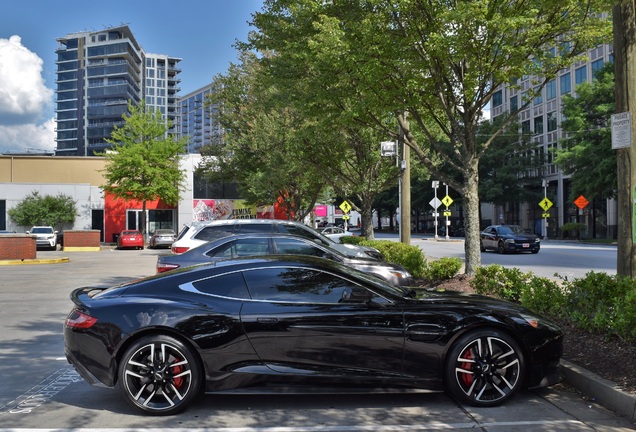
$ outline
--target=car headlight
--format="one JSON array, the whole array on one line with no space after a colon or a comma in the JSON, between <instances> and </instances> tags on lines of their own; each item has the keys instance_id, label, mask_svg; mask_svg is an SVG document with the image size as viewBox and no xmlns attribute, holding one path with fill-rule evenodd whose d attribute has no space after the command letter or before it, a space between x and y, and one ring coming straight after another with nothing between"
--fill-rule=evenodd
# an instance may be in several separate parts
<instances>
[{"instance_id":1,"label":"car headlight","mask_svg":"<svg viewBox=\"0 0 636 432\"><path fill-rule=\"evenodd\" d=\"M535 240L535 243L539 243L540 242L540 238L537 237Z\"/></svg>"},{"instance_id":2,"label":"car headlight","mask_svg":"<svg viewBox=\"0 0 636 432\"><path fill-rule=\"evenodd\" d=\"M515 240L514 242L514 239L506 239L505 242L507 243L514 244Z\"/></svg>"}]
</instances>

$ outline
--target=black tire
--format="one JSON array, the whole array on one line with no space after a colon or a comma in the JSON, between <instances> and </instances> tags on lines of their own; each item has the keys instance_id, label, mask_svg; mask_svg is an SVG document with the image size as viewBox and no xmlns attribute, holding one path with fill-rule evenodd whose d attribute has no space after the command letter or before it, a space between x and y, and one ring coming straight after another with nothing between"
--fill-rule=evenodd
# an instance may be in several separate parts
<instances>
[{"instance_id":1,"label":"black tire","mask_svg":"<svg viewBox=\"0 0 636 432\"><path fill-rule=\"evenodd\" d=\"M512 337L505 333L495 330L483 329L467 333L456 341L448 353L445 367L444 378L446 389L450 396L462 403L480 407L487 407L499 405L507 401L524 385L526 369L524 356L519 346Z\"/></svg>"},{"instance_id":2,"label":"black tire","mask_svg":"<svg viewBox=\"0 0 636 432\"><path fill-rule=\"evenodd\" d=\"M538 249L536 250L532 250L531 252L532 254L536 254L540 252L539 251Z\"/></svg>"},{"instance_id":3,"label":"black tire","mask_svg":"<svg viewBox=\"0 0 636 432\"><path fill-rule=\"evenodd\" d=\"M503 254L507 253L506 252L505 245L503 241L499 241L498 244L497 249L498 253Z\"/></svg>"},{"instance_id":4,"label":"black tire","mask_svg":"<svg viewBox=\"0 0 636 432\"><path fill-rule=\"evenodd\" d=\"M118 379L120 390L127 401L144 412L156 415L172 415L184 409L201 393L203 378L203 372L197 355L189 348L178 340L169 336L161 335L145 336L134 342L126 351L122 357L118 372Z\"/></svg>"}]
</instances>

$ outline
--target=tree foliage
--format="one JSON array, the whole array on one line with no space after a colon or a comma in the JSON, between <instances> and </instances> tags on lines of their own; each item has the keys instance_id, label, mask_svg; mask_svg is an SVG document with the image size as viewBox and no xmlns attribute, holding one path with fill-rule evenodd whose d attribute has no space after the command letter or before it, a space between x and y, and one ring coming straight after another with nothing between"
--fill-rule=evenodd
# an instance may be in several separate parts
<instances>
[{"instance_id":1,"label":"tree foliage","mask_svg":"<svg viewBox=\"0 0 636 432\"><path fill-rule=\"evenodd\" d=\"M579 195L584 195L590 200L594 198L611 198L616 196L617 187L616 150L611 148L611 131L610 124L611 116L615 111L614 63L608 63L598 71L592 83L583 83L576 87L576 97L567 94L563 100L564 104L563 112L565 118L561 126L567 137L560 141L561 149L556 153L555 161L565 173L571 175L571 202Z\"/></svg>"},{"instance_id":2,"label":"tree foliage","mask_svg":"<svg viewBox=\"0 0 636 432\"><path fill-rule=\"evenodd\" d=\"M136 106L129 102L128 113L123 115L124 125L115 127L108 142L113 145L112 151L107 151L103 155L106 159L106 166L102 171L106 182L102 187L104 191L124 200L137 200L143 202L143 221L142 232L145 232L145 217L147 201L159 199L170 205L177 205L181 191L185 186L184 172L179 167L179 157L185 150L185 138L177 139L167 134L169 127L159 111L146 111L144 103Z\"/></svg>"},{"instance_id":3,"label":"tree foliage","mask_svg":"<svg viewBox=\"0 0 636 432\"><path fill-rule=\"evenodd\" d=\"M387 136L398 136L397 128L386 121L388 115L394 115L418 161L462 195L466 220L466 273L473 274L481 259L479 249L479 162L482 155L520 110L524 109L538 91L563 68L580 59L587 49L611 39L611 23L599 13L611 9L608 0L530 0L483 0L452 2L444 1L417 2L410 0L338 0L319 2L312 0L266 0L263 11L254 15L254 23L258 30L251 35L250 47L261 52L274 51L272 66L281 75L305 80L307 103L315 106L328 101L346 108L350 120L382 127ZM499 86L515 82L522 76L535 76L518 110L505 116L500 128L485 140L477 140L476 136L482 112Z\"/></svg>"},{"instance_id":4,"label":"tree foliage","mask_svg":"<svg viewBox=\"0 0 636 432\"><path fill-rule=\"evenodd\" d=\"M34 191L14 207L8 210L9 217L17 226L30 227L36 225L52 226L60 230L64 224L73 224L77 215L76 202L69 196L61 193L56 196L47 195L41 196L38 191Z\"/></svg>"}]
</instances>

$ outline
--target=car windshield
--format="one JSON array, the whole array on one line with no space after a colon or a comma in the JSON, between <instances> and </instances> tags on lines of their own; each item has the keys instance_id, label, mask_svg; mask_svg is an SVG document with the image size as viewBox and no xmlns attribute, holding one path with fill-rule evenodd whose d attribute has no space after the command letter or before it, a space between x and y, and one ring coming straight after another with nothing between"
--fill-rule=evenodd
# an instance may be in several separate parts
<instances>
[{"instance_id":1,"label":"car windshield","mask_svg":"<svg viewBox=\"0 0 636 432\"><path fill-rule=\"evenodd\" d=\"M173 231L166 229L155 230L155 234L162 235L172 235L173 233Z\"/></svg>"},{"instance_id":2,"label":"car windshield","mask_svg":"<svg viewBox=\"0 0 636 432\"><path fill-rule=\"evenodd\" d=\"M31 232L34 233L44 233L48 234L49 233L53 233L53 229L49 227L34 227Z\"/></svg>"},{"instance_id":3,"label":"car windshield","mask_svg":"<svg viewBox=\"0 0 636 432\"><path fill-rule=\"evenodd\" d=\"M523 229L519 226L514 225L512 226L504 226L500 227L499 233L502 234L522 234L524 233Z\"/></svg>"}]
</instances>

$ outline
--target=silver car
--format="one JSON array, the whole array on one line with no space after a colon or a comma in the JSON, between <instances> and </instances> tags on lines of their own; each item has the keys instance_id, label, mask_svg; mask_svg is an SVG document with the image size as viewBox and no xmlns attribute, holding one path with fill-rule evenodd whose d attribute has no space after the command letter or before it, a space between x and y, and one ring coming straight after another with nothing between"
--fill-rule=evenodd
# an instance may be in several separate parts
<instances>
[{"instance_id":1,"label":"silver car","mask_svg":"<svg viewBox=\"0 0 636 432\"><path fill-rule=\"evenodd\" d=\"M266 234L246 234L230 235L191 249L182 254L176 255L172 254L159 256L157 263L157 274L183 267L224 259L250 256L287 254L316 256L329 259L376 276L392 284L402 286L411 286L413 282L413 277L405 268L400 265L367 257L363 258L359 257L354 258L344 255L334 248L316 243L312 240L294 235L270 233Z\"/></svg>"},{"instance_id":2,"label":"silver car","mask_svg":"<svg viewBox=\"0 0 636 432\"><path fill-rule=\"evenodd\" d=\"M184 227L171 247L173 253L180 254L200 245L232 234L253 233L279 233L295 235L309 239L321 245L329 247L348 257L383 259L382 255L376 248L349 244L342 244L335 240L328 238L312 228L302 223L294 221L270 219L229 219L213 221L196 222Z\"/></svg>"},{"instance_id":3,"label":"silver car","mask_svg":"<svg viewBox=\"0 0 636 432\"><path fill-rule=\"evenodd\" d=\"M176 235L175 232L169 229L158 229L153 231L150 237L149 242L149 247L152 248L165 247L170 248L175 239Z\"/></svg>"}]
</instances>

